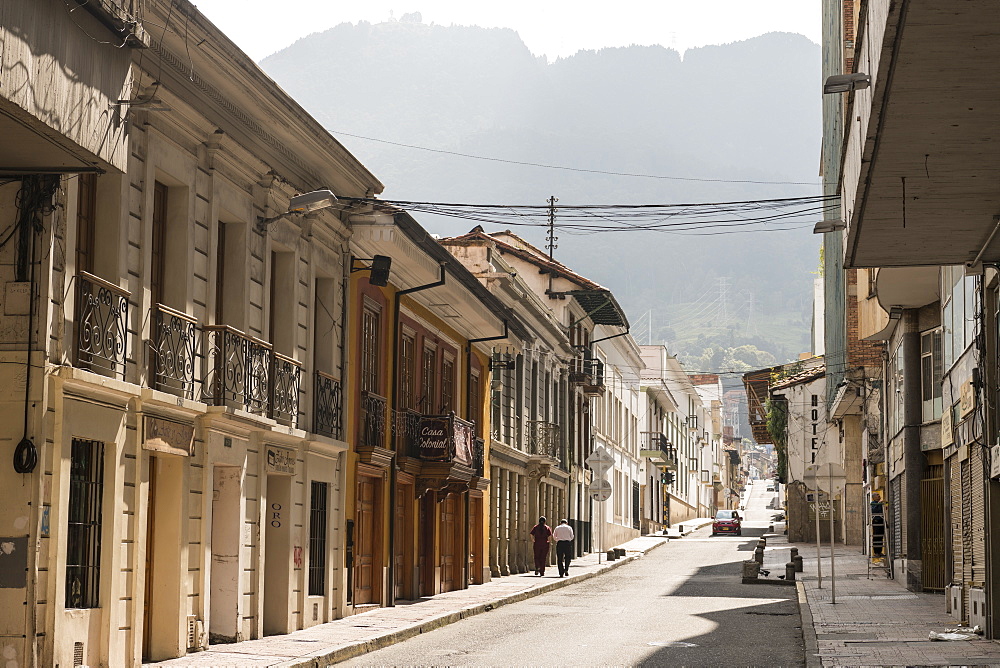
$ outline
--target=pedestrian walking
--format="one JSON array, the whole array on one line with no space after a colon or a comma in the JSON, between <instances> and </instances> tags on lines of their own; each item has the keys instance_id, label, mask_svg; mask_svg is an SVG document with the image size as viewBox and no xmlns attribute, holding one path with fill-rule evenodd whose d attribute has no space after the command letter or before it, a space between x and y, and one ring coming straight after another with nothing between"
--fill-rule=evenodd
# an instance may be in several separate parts
<instances>
[{"instance_id":1,"label":"pedestrian walking","mask_svg":"<svg viewBox=\"0 0 1000 668\"><path fill-rule=\"evenodd\" d=\"M542 515L539 519L537 524L530 530L530 534L533 538L534 561L536 574L543 577L549 550L549 545L552 535L552 529L546 525L546 518Z\"/></svg>"},{"instance_id":2,"label":"pedestrian walking","mask_svg":"<svg viewBox=\"0 0 1000 668\"><path fill-rule=\"evenodd\" d=\"M573 553L573 543L575 536L574 532L566 519L561 519L559 525L553 529L552 533L556 543L556 549L557 563L560 577L568 576L568 571Z\"/></svg>"}]
</instances>

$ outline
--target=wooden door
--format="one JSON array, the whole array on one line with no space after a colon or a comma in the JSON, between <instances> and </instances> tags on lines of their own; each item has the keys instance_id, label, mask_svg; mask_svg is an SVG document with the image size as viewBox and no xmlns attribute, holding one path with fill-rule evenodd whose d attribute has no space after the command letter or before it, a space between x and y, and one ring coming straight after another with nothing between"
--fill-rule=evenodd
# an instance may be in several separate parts
<instances>
[{"instance_id":1,"label":"wooden door","mask_svg":"<svg viewBox=\"0 0 1000 668\"><path fill-rule=\"evenodd\" d=\"M376 582L377 560L377 541L376 537L378 480L364 475L358 477L355 555L355 590L354 601L356 605L377 602L377 586Z\"/></svg>"},{"instance_id":2,"label":"wooden door","mask_svg":"<svg viewBox=\"0 0 1000 668\"><path fill-rule=\"evenodd\" d=\"M144 659L149 659L152 635L152 600L154 568L155 498L157 465L157 458L152 456L149 459L148 488L148 496L146 510L147 515L145 545L145 569L143 607L143 640L142 655Z\"/></svg>"},{"instance_id":3,"label":"wooden door","mask_svg":"<svg viewBox=\"0 0 1000 668\"><path fill-rule=\"evenodd\" d=\"M441 592L445 592L460 588L461 565L456 548L458 533L457 529L458 501L456 494L449 494L441 504L440 558L441 568Z\"/></svg>"},{"instance_id":4,"label":"wooden door","mask_svg":"<svg viewBox=\"0 0 1000 668\"><path fill-rule=\"evenodd\" d=\"M469 526L469 545L470 553L468 557L469 567L469 573L468 584L481 584L483 580L483 573L485 566L484 543L485 539L484 532L484 513L483 498L470 495L468 526Z\"/></svg>"},{"instance_id":5,"label":"wooden door","mask_svg":"<svg viewBox=\"0 0 1000 668\"><path fill-rule=\"evenodd\" d=\"M397 485L396 495L395 522L394 530L395 534L393 560L395 599L408 599L406 556L408 548L409 533L407 525L407 518L408 514L406 511L409 501L407 497L408 485Z\"/></svg>"}]
</instances>

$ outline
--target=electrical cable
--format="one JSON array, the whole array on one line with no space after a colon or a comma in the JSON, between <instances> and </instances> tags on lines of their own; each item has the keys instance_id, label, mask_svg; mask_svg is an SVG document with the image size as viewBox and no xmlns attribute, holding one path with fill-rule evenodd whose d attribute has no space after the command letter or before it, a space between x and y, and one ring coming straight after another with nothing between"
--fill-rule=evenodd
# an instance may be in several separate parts
<instances>
[{"instance_id":1,"label":"electrical cable","mask_svg":"<svg viewBox=\"0 0 1000 668\"><path fill-rule=\"evenodd\" d=\"M471 154L443 149L438 149L377 138L331 129L330 132L335 136L339 135L406 148L478 160L541 168L603 175L689 182L720 183L774 185L794 185L818 187L822 184L818 182L771 181L686 177L600 170L515 160Z\"/></svg>"}]
</instances>

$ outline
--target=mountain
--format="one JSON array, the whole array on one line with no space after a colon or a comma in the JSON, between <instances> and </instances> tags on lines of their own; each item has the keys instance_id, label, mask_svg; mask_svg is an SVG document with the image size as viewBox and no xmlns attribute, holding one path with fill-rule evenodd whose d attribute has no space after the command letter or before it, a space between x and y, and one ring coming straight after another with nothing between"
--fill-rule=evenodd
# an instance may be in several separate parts
<instances>
[{"instance_id":1,"label":"mountain","mask_svg":"<svg viewBox=\"0 0 1000 668\"><path fill-rule=\"evenodd\" d=\"M820 134L819 46L799 35L773 33L737 43L687 50L684 55L657 45L583 51L552 62L533 56L513 30L408 22L344 24L304 38L260 62L265 71L297 99L386 184L385 199L480 203L543 204L553 194L564 204L689 203L819 195L819 185L783 185L772 182L816 183ZM784 361L808 349L811 276L818 264L818 242L807 228L783 232L709 235L627 232L580 236L561 231L556 258L613 290L629 313L637 339L665 342L691 360L703 355L705 347L751 344ZM422 214L417 217L429 230L444 235L463 233L476 222ZM613 172L722 180L730 182L625 177L513 164L504 160ZM517 228L527 239L544 246L544 229ZM456 156L449 152L496 158L480 160Z\"/></svg>"}]
</instances>

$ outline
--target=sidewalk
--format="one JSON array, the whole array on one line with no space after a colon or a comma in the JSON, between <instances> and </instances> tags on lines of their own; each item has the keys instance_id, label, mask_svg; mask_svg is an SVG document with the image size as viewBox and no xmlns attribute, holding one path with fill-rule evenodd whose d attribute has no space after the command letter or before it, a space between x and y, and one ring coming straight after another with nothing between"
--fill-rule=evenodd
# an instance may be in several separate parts
<instances>
[{"instance_id":1,"label":"sidewalk","mask_svg":"<svg viewBox=\"0 0 1000 668\"><path fill-rule=\"evenodd\" d=\"M785 573L785 564L790 558L789 547L797 547L803 559L804 572L797 574L797 584L806 650L806 666L893 666L1000 665L1000 643L982 639L967 641L929 641L928 634L932 631L940 632L959 625L945 611L945 601L942 595L909 592L898 580L888 580L882 571L873 571L869 580L866 555L860 554L857 546L836 546L836 604L831 603L829 544L823 546L823 581L820 589L816 576L816 544L789 544L784 536L769 537L763 562L773 576Z\"/></svg>"},{"instance_id":2,"label":"sidewalk","mask_svg":"<svg viewBox=\"0 0 1000 668\"><path fill-rule=\"evenodd\" d=\"M668 541L666 536L642 536L617 547L626 549L626 557L610 562L602 554L598 565L598 555L592 554L574 559L568 577L559 579L557 567L551 566L544 577L522 574L498 578L488 583L367 612L288 634L230 644L212 645L205 651L158 663L144 665L163 667L185 666L278 667L284 668L328 665L397 643L417 635L471 616L486 612L505 604L521 601L595 576L638 558Z\"/></svg>"}]
</instances>

